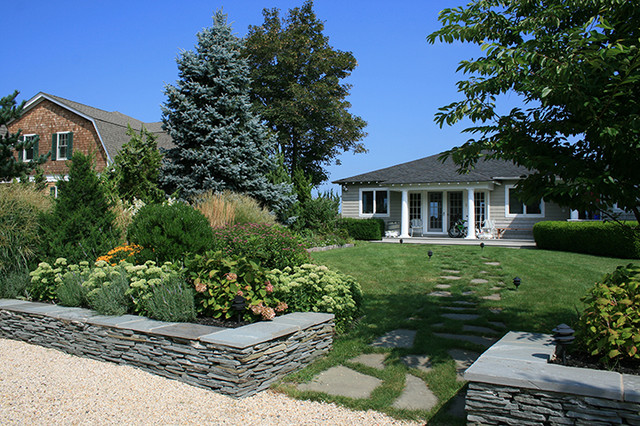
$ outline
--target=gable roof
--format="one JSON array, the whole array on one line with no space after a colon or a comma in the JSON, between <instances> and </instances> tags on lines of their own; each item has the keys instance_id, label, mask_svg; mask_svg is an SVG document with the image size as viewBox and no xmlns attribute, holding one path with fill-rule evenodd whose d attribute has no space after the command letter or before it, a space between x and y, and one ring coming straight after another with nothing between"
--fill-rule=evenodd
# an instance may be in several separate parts
<instances>
[{"instance_id":1,"label":"gable roof","mask_svg":"<svg viewBox=\"0 0 640 426\"><path fill-rule=\"evenodd\" d=\"M457 165L449 157L444 163L439 160L441 153L416 160L350 177L334 181L335 184L352 183L406 184L441 183L451 183L477 181L478 182L509 178L517 179L524 175L530 172L525 168L506 161L493 159L478 161L474 169L467 174L459 174Z\"/></svg>"},{"instance_id":2,"label":"gable roof","mask_svg":"<svg viewBox=\"0 0 640 426\"><path fill-rule=\"evenodd\" d=\"M135 131L140 131L143 126L153 134L157 136L157 143L159 148L170 148L174 146L170 137L162 128L162 122L146 123L116 111L110 112L106 111L46 93L40 92L28 101L23 110L25 112L34 107L41 102L46 99L91 121L107 154L108 160L110 163L124 145L132 138L126 134L128 123Z\"/></svg>"}]
</instances>

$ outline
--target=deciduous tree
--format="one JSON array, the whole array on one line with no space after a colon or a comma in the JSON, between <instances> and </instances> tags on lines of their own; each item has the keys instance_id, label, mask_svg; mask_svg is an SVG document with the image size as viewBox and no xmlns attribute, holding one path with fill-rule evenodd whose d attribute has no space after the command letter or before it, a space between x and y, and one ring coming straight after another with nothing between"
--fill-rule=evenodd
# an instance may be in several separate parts
<instances>
[{"instance_id":1,"label":"deciduous tree","mask_svg":"<svg viewBox=\"0 0 640 426\"><path fill-rule=\"evenodd\" d=\"M348 112L351 105L347 100L351 86L340 81L349 76L357 64L352 53L334 49L329 43L328 37L323 34L324 24L315 16L312 0L307 0L301 7L291 9L287 18L281 18L279 9L267 9L263 10L264 22L261 26L250 26L245 45L246 53L251 68L252 88L251 92L254 105L271 130L277 134L280 151L291 176L299 168L316 186L327 179L325 167L333 162L340 153L350 151L357 153L366 152L361 140L367 135L364 131L366 123L363 119Z\"/></svg>"},{"instance_id":2,"label":"deciduous tree","mask_svg":"<svg viewBox=\"0 0 640 426\"><path fill-rule=\"evenodd\" d=\"M572 208L585 210L610 209L614 204L632 213L640 220L640 8L638 1L614 0L474 0L465 7L442 10L439 19L443 27L427 37L429 42L470 42L482 46L484 56L460 62L459 69L470 76L457 84L464 98L442 108L435 118L441 126L469 118L474 125L466 130L476 136L448 153L466 171L481 157L501 158L529 168L533 172L519 184L524 199L529 201L544 198ZM502 104L509 94L515 94L522 104L505 112Z\"/></svg>"}]
</instances>

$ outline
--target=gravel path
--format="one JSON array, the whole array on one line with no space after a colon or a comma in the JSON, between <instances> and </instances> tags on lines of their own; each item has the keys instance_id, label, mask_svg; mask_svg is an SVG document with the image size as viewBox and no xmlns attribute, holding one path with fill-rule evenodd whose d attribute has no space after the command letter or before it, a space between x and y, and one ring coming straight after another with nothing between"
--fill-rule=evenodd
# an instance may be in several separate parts
<instances>
[{"instance_id":1,"label":"gravel path","mask_svg":"<svg viewBox=\"0 0 640 426\"><path fill-rule=\"evenodd\" d=\"M0 425L107 424L142 424L275 425L415 425L419 423L401 422L375 411L360 412L325 403L295 400L269 390L248 398L238 400L176 381L167 379L130 367L72 356L58 351L12 340L0 339Z\"/></svg>"}]
</instances>

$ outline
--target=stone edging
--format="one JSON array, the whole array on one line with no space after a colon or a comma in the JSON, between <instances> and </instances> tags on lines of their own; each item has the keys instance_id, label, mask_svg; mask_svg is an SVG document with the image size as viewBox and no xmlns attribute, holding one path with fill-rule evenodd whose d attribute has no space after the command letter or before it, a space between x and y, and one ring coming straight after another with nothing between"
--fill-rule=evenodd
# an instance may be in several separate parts
<instances>
[{"instance_id":1,"label":"stone edging","mask_svg":"<svg viewBox=\"0 0 640 426\"><path fill-rule=\"evenodd\" d=\"M334 329L333 315L320 313L294 313L276 317L273 321L256 323L232 329L184 323L169 323L132 315L117 316L101 316L92 310L16 300L0 299L0 336L58 349L71 354L99 360L131 365L156 374L236 397L249 396L267 388L280 377L305 366L321 355L329 351L332 345Z\"/></svg>"},{"instance_id":2,"label":"stone edging","mask_svg":"<svg viewBox=\"0 0 640 426\"><path fill-rule=\"evenodd\" d=\"M354 244L345 244L343 245L334 245L319 247L308 248L306 252L320 252L327 251L340 248L345 248L354 247Z\"/></svg>"},{"instance_id":3,"label":"stone edging","mask_svg":"<svg viewBox=\"0 0 640 426\"><path fill-rule=\"evenodd\" d=\"M537 424L546 423L573 424L580 421L626 424L640 424L640 376L624 374L608 371L569 367L546 362L556 349L552 337L544 334L510 332L482 354L464 374L464 378L470 382L466 399L467 419L470 424Z\"/></svg>"}]
</instances>

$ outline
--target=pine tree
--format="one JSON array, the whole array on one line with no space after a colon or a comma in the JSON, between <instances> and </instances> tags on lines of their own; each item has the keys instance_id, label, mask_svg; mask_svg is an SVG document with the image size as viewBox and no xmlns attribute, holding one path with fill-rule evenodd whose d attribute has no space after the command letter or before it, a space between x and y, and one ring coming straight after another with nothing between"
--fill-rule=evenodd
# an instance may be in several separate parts
<instances>
[{"instance_id":1,"label":"pine tree","mask_svg":"<svg viewBox=\"0 0 640 426\"><path fill-rule=\"evenodd\" d=\"M242 41L233 35L225 14L218 10L213 18L213 26L197 34L198 42L194 51L184 51L177 60L180 77L176 86L166 85L165 92L168 98L163 108L163 122L176 146L166 152L161 173L161 181L167 193L177 192L181 199L189 200L206 191L221 192L225 190L246 193L275 210L285 208L293 201L289 185L271 183L266 175L276 167L275 150L275 141L257 115L252 111L249 96L250 81L247 63L241 55Z\"/></svg>"}]
</instances>

